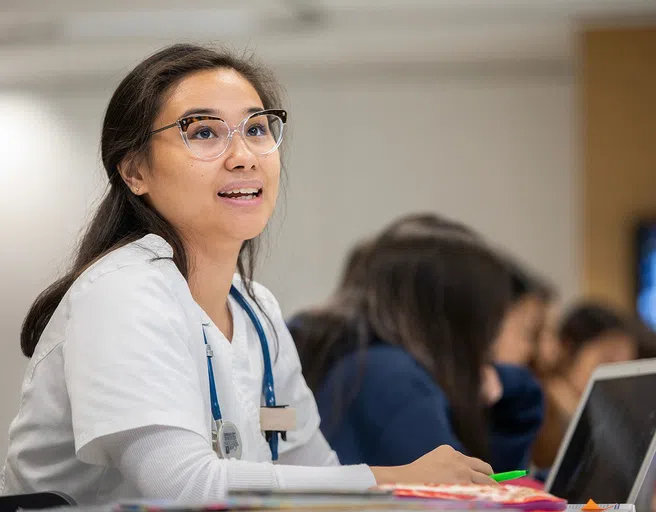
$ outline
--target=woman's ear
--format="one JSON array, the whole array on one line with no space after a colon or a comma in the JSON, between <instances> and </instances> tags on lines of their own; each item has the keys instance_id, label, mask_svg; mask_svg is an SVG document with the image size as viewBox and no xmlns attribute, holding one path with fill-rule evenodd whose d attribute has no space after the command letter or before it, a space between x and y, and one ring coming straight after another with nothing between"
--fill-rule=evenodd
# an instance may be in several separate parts
<instances>
[{"instance_id":1,"label":"woman's ear","mask_svg":"<svg viewBox=\"0 0 656 512\"><path fill-rule=\"evenodd\" d=\"M130 155L125 157L118 166L118 171L122 179L133 193L138 196L148 193L148 189L146 181L144 178L145 173L140 164L139 166L139 159L133 155Z\"/></svg>"}]
</instances>

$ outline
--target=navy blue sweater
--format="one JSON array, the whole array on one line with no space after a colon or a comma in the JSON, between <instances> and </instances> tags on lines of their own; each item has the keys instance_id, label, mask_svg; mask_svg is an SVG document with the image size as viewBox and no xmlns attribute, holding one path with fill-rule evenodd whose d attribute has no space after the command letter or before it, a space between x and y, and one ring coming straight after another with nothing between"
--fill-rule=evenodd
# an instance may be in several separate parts
<instances>
[{"instance_id":1,"label":"navy blue sweater","mask_svg":"<svg viewBox=\"0 0 656 512\"><path fill-rule=\"evenodd\" d=\"M408 464L440 445L446 444L466 453L451 426L449 401L440 387L405 349L384 344L369 346L364 354L354 352L342 358L331 368L315 396L322 420L321 429L343 464L365 463L374 466L391 466ZM499 402L491 408L489 426L489 446L492 466L496 472L528 467L531 447L543 419L543 397L540 386L529 371L523 368L508 366L496 366L505 392ZM339 406L346 401L346 410ZM340 412L335 416L336 405Z\"/></svg>"}]
</instances>

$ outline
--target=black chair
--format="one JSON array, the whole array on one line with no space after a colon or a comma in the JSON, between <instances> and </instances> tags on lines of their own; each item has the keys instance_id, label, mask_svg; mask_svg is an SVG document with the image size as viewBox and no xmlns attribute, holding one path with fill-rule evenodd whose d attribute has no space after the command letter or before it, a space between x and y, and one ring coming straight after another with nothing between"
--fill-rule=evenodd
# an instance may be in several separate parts
<instances>
[{"instance_id":1,"label":"black chair","mask_svg":"<svg viewBox=\"0 0 656 512\"><path fill-rule=\"evenodd\" d=\"M0 496L0 512L15 512L20 509L33 510L39 510L53 508L75 506L74 500L63 493L57 492L41 492L27 494Z\"/></svg>"}]
</instances>

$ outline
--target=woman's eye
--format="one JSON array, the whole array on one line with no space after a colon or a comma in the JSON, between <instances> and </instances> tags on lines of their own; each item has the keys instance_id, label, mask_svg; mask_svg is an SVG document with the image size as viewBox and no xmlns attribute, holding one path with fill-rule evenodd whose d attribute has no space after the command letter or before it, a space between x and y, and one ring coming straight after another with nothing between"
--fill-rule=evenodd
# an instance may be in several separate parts
<instances>
[{"instance_id":1,"label":"woman's eye","mask_svg":"<svg viewBox=\"0 0 656 512\"><path fill-rule=\"evenodd\" d=\"M192 131L191 137L195 139L210 139L216 137L216 133L210 128L205 126L206 127L198 127Z\"/></svg>"},{"instance_id":2,"label":"woman's eye","mask_svg":"<svg viewBox=\"0 0 656 512\"><path fill-rule=\"evenodd\" d=\"M250 136L262 136L267 135L268 132L265 126L261 124L256 124L250 126L247 131L247 135Z\"/></svg>"}]
</instances>

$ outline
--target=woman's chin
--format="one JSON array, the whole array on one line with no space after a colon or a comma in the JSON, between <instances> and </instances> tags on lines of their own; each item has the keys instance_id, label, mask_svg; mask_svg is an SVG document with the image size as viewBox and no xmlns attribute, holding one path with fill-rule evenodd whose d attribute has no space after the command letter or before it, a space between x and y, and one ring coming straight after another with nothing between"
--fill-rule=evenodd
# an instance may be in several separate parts
<instances>
[{"instance_id":1,"label":"woman's chin","mask_svg":"<svg viewBox=\"0 0 656 512\"><path fill-rule=\"evenodd\" d=\"M227 226L224 225L221 231L224 236L237 241L244 242L258 237L263 232L266 227L267 223L266 221L258 221L252 220L249 222L235 222L231 225Z\"/></svg>"}]
</instances>

